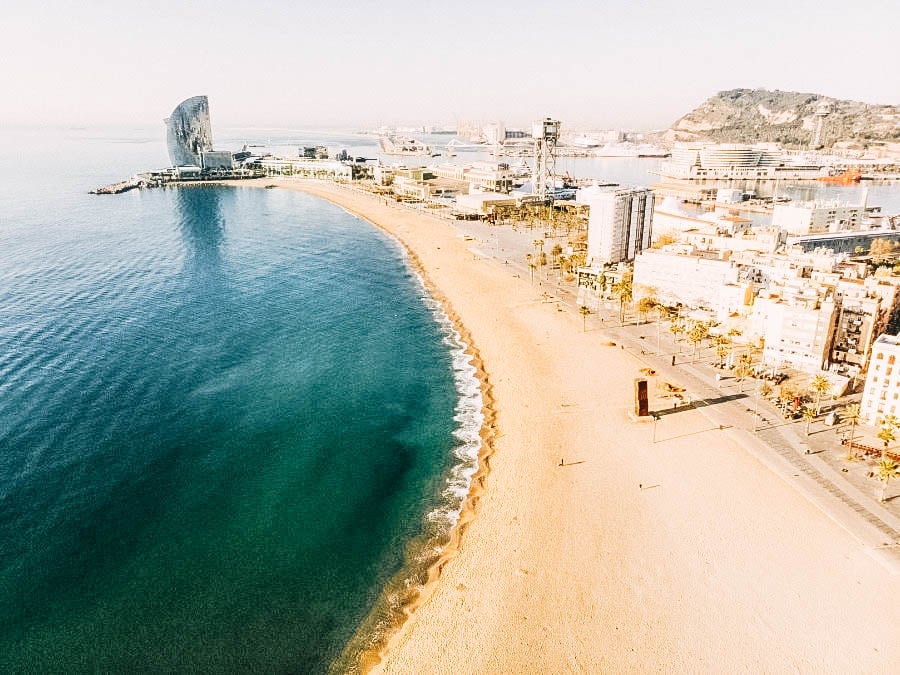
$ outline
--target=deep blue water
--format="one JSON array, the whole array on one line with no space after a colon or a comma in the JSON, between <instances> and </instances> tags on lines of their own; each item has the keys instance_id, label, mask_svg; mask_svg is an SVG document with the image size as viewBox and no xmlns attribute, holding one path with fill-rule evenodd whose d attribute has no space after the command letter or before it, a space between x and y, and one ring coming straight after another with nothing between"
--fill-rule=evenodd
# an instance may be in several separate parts
<instances>
[{"instance_id":1,"label":"deep blue water","mask_svg":"<svg viewBox=\"0 0 900 675\"><path fill-rule=\"evenodd\" d=\"M327 668L375 604L386 581L405 567L405 544L424 530L449 525L472 468L473 439L478 423L471 378L449 327L408 267L398 246L371 226L326 203L292 191L199 186L90 197L85 190L165 162L159 140L136 133L67 131L49 137L24 133L2 139L15 158L0 173L0 671L98 671L317 672Z\"/></svg>"}]
</instances>

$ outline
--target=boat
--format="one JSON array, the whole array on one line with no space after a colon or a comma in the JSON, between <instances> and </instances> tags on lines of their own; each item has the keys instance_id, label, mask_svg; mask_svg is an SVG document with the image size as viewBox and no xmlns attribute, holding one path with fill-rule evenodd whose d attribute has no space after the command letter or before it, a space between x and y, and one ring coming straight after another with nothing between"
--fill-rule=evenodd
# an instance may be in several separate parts
<instances>
[{"instance_id":1,"label":"boat","mask_svg":"<svg viewBox=\"0 0 900 675\"><path fill-rule=\"evenodd\" d=\"M389 155L414 155L433 156L433 150L427 145L414 139L395 136L379 136L379 143L383 152Z\"/></svg>"},{"instance_id":2,"label":"boat","mask_svg":"<svg viewBox=\"0 0 900 675\"><path fill-rule=\"evenodd\" d=\"M584 148L593 148L600 147L602 144L598 139L584 135L580 135L571 140L571 144L573 147Z\"/></svg>"},{"instance_id":3,"label":"boat","mask_svg":"<svg viewBox=\"0 0 900 675\"><path fill-rule=\"evenodd\" d=\"M817 177L817 180L828 184L837 185L854 185L860 182L861 178L861 171L858 169L849 169L849 168L840 174Z\"/></svg>"},{"instance_id":4,"label":"boat","mask_svg":"<svg viewBox=\"0 0 900 675\"><path fill-rule=\"evenodd\" d=\"M640 144L635 149L638 157L643 158L653 158L657 157L660 158L669 157L671 153L668 149L648 144Z\"/></svg>"},{"instance_id":5,"label":"boat","mask_svg":"<svg viewBox=\"0 0 900 675\"><path fill-rule=\"evenodd\" d=\"M608 143L597 149L592 150L592 155L596 157L637 157L637 152L633 144L625 142L612 144Z\"/></svg>"}]
</instances>

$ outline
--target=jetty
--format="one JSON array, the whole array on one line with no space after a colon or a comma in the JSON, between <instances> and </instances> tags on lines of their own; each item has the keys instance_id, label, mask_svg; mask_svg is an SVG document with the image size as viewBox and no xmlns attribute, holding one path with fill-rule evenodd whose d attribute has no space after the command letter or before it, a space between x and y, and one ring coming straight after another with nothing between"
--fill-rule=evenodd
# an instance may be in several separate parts
<instances>
[{"instance_id":1,"label":"jetty","mask_svg":"<svg viewBox=\"0 0 900 675\"><path fill-rule=\"evenodd\" d=\"M145 181L137 175L132 177L107 186L97 188L90 191L90 194L119 194L133 189L142 187Z\"/></svg>"}]
</instances>

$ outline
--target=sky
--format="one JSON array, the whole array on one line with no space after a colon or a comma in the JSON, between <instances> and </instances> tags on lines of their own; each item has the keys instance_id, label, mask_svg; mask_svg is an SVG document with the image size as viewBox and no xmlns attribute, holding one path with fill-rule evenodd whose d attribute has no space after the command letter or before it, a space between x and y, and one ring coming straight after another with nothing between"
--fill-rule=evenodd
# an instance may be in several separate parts
<instances>
[{"instance_id":1,"label":"sky","mask_svg":"<svg viewBox=\"0 0 900 675\"><path fill-rule=\"evenodd\" d=\"M698 0L518 1L446 2L395 0L245 0L124 2L120 0L0 0L0 125L155 125L183 99L203 93L209 96L213 127L372 128L380 125L451 124L464 120L497 121L520 126L549 115L574 128L663 129L720 90L757 87L816 93L871 103L900 104L900 64L895 33L900 25L900 3L890 0L871 2L793 0L744 2Z\"/></svg>"}]
</instances>

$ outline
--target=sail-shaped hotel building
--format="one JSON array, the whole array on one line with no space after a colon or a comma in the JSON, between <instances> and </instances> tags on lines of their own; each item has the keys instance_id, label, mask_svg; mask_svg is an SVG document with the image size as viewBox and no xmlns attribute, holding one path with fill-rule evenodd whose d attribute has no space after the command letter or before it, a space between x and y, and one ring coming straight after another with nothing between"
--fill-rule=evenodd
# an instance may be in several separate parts
<instances>
[{"instance_id":1,"label":"sail-shaped hotel building","mask_svg":"<svg viewBox=\"0 0 900 675\"><path fill-rule=\"evenodd\" d=\"M208 99L205 95L191 97L179 104L165 121L167 128L167 142L169 156L173 166L202 166L202 153L212 151L212 138Z\"/></svg>"}]
</instances>

